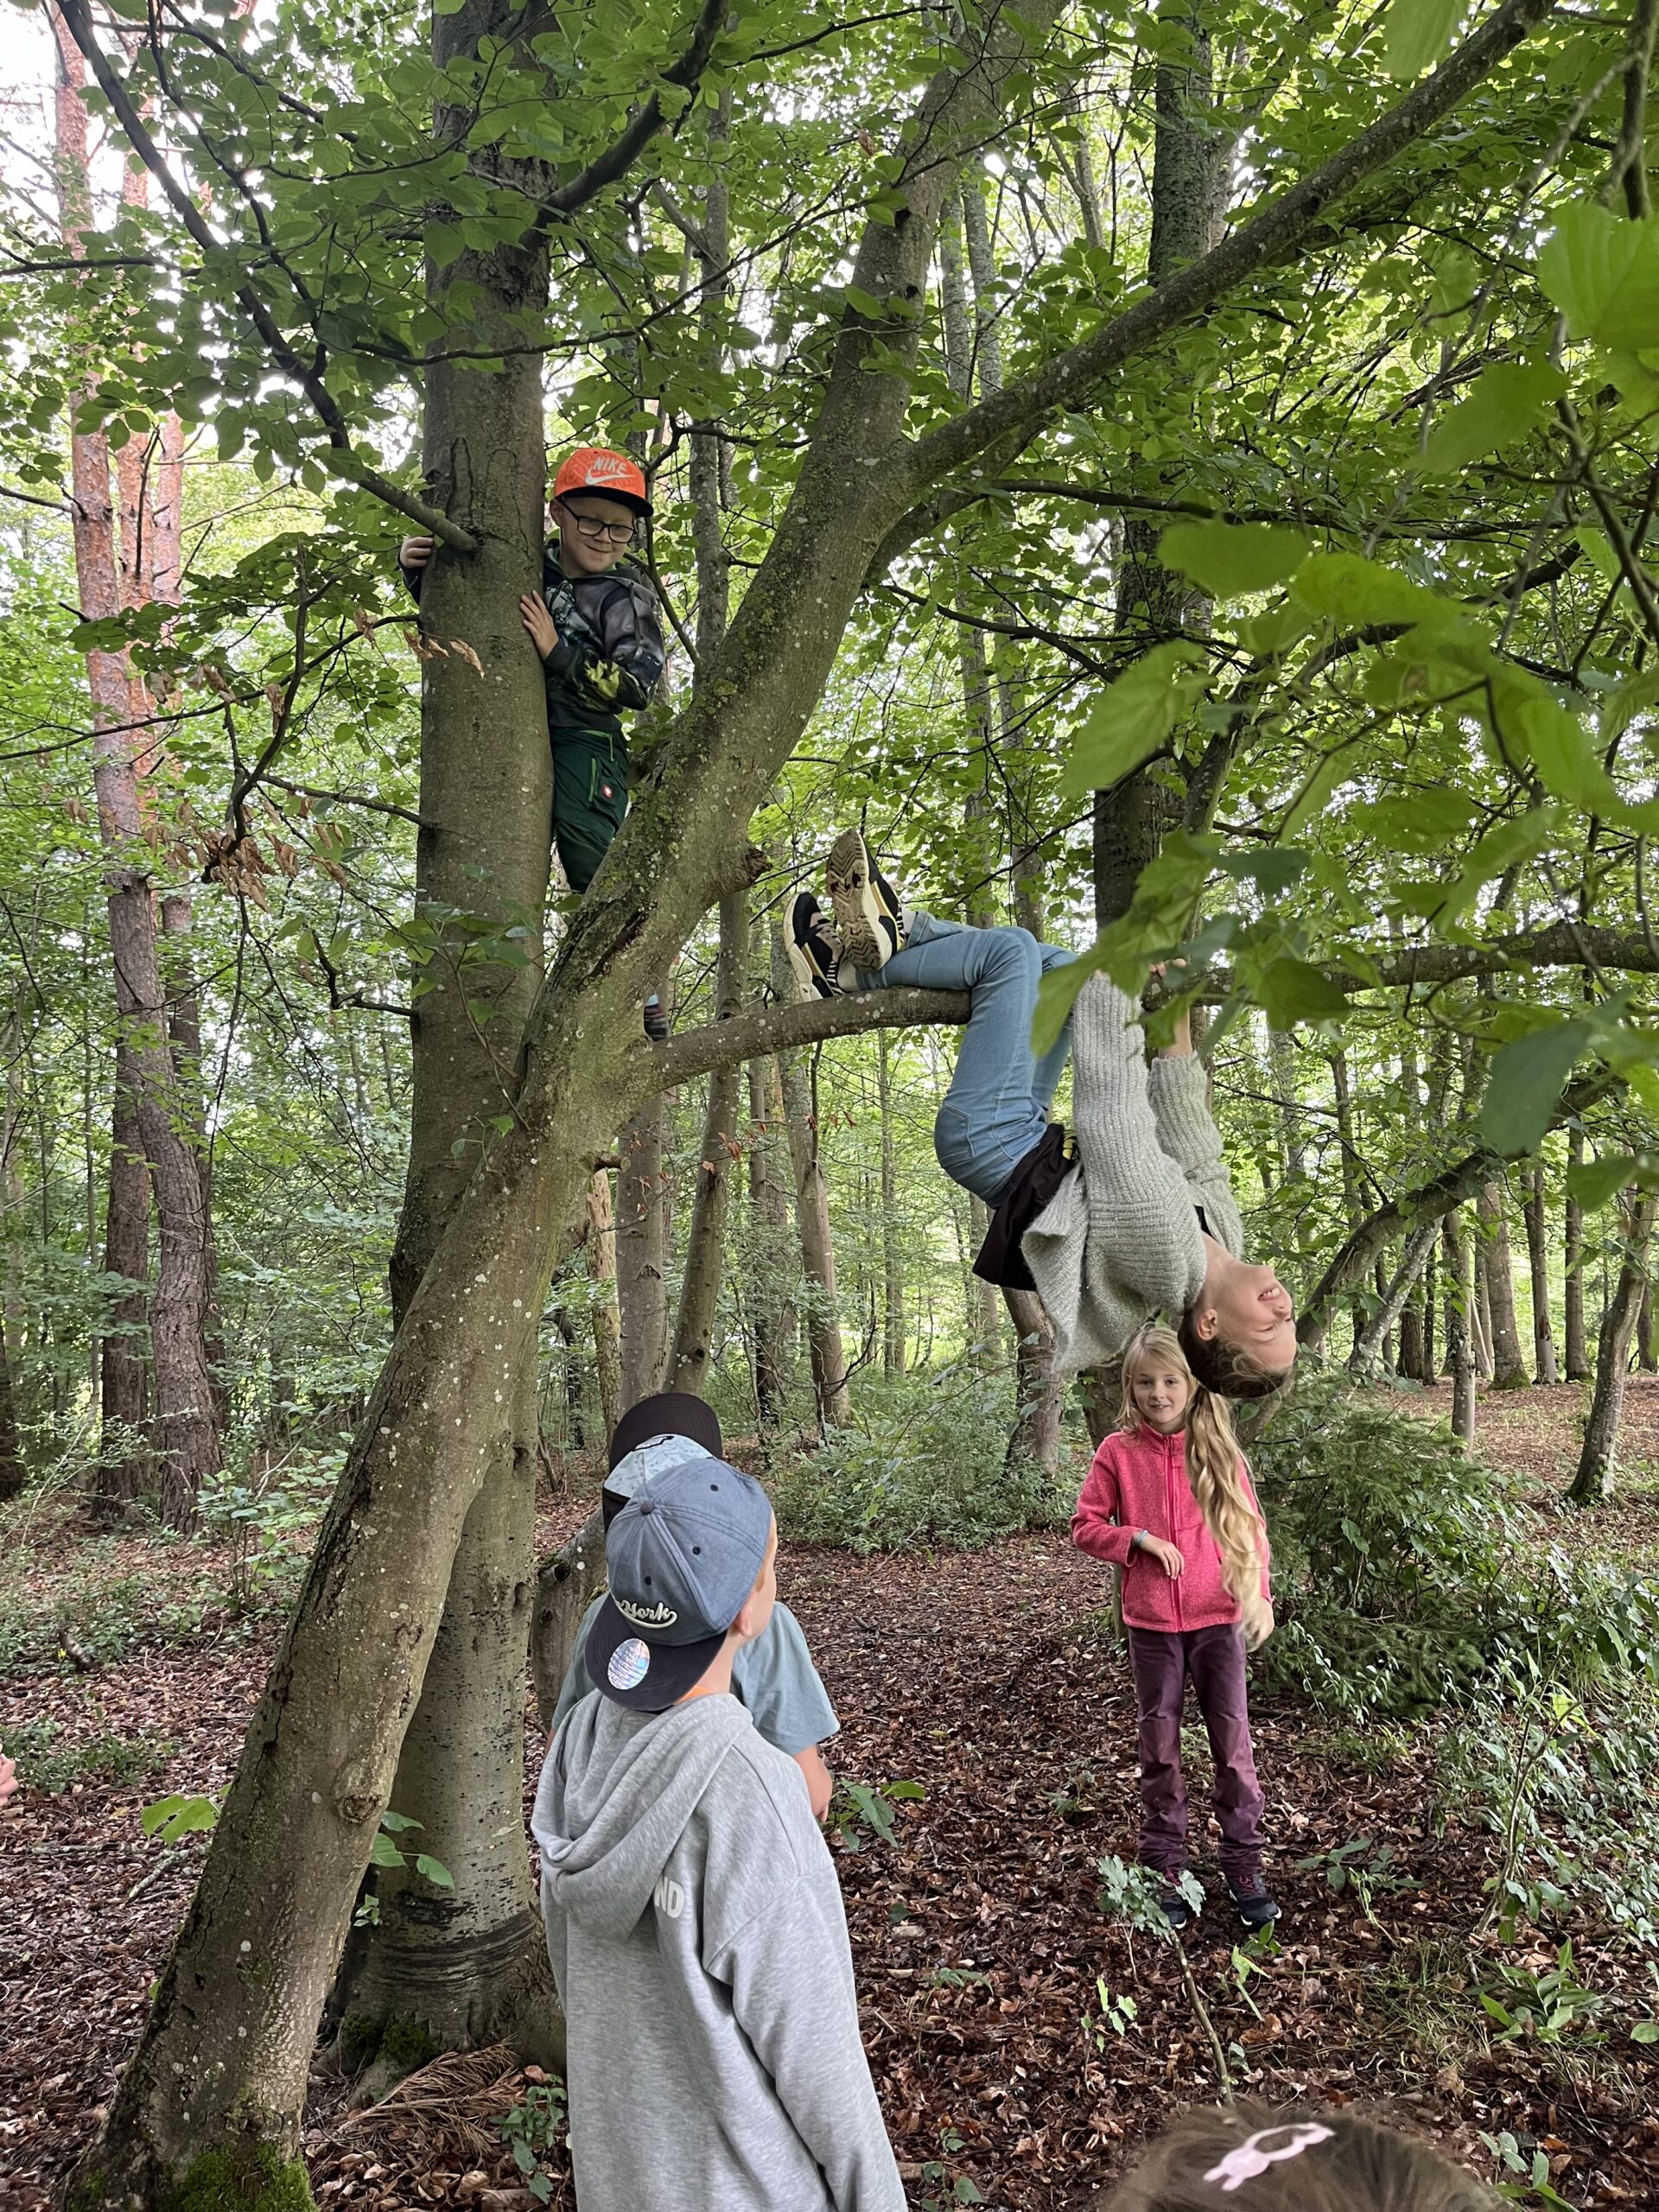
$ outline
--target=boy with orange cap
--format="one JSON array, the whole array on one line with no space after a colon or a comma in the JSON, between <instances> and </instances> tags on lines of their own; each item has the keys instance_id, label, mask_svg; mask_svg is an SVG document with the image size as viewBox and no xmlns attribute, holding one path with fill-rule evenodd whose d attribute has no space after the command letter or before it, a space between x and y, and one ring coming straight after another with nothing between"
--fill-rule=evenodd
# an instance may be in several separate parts
<instances>
[{"instance_id":1,"label":"boy with orange cap","mask_svg":"<svg viewBox=\"0 0 1659 2212\"><path fill-rule=\"evenodd\" d=\"M565 458L556 477L550 511L554 532L544 551L542 591L521 597L522 620L543 664L549 731L555 774L553 829L556 849L573 892L584 893L626 815L628 754L619 715L646 708L655 691L665 659L658 601L645 572L623 558L652 503L645 477L629 456L607 448L581 448ZM401 541L399 567L416 598L434 545L430 536L412 535ZM654 997L645 1009L647 1034L665 1038L667 1026Z\"/></svg>"}]
</instances>

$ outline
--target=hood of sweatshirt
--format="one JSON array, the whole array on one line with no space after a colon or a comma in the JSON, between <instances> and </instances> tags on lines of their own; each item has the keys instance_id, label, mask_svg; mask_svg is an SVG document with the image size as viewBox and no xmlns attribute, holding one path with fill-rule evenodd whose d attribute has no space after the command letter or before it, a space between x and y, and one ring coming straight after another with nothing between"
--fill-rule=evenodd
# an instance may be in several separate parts
<instances>
[{"instance_id":1,"label":"hood of sweatshirt","mask_svg":"<svg viewBox=\"0 0 1659 2212\"><path fill-rule=\"evenodd\" d=\"M753 1725L744 1706L732 1695L707 1695L656 1715L630 1713L594 1691L570 1712L543 1766L531 1823L540 1853L544 1895L569 1918L605 1936L624 1938L634 1927L650 1900L669 1859L722 1762Z\"/></svg>"}]
</instances>

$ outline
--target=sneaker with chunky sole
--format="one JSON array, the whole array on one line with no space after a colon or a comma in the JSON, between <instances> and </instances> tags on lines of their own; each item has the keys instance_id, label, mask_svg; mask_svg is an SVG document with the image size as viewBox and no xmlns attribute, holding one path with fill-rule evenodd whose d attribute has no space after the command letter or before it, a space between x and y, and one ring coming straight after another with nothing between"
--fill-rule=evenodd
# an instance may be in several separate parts
<instances>
[{"instance_id":1,"label":"sneaker with chunky sole","mask_svg":"<svg viewBox=\"0 0 1659 2212\"><path fill-rule=\"evenodd\" d=\"M899 894L874 863L861 833L850 830L842 834L832 846L826 866L826 880L844 954L854 968L868 972L878 971L903 944L905 938Z\"/></svg>"},{"instance_id":2,"label":"sneaker with chunky sole","mask_svg":"<svg viewBox=\"0 0 1659 2212\"><path fill-rule=\"evenodd\" d=\"M800 998L806 1000L848 995L838 979L843 950L814 894L802 892L792 903L785 947Z\"/></svg>"},{"instance_id":3,"label":"sneaker with chunky sole","mask_svg":"<svg viewBox=\"0 0 1659 2212\"><path fill-rule=\"evenodd\" d=\"M1172 1888L1160 1893L1158 1902L1166 1921L1172 1930L1179 1932L1188 1927L1194 1918L1192 1909L1179 1890Z\"/></svg>"},{"instance_id":4,"label":"sneaker with chunky sole","mask_svg":"<svg viewBox=\"0 0 1659 2212\"><path fill-rule=\"evenodd\" d=\"M1227 1885L1229 1893L1242 1924L1251 1930L1259 1930L1269 1926L1281 1916L1281 1908L1268 1891L1261 1875L1236 1882L1229 1878Z\"/></svg>"}]
</instances>

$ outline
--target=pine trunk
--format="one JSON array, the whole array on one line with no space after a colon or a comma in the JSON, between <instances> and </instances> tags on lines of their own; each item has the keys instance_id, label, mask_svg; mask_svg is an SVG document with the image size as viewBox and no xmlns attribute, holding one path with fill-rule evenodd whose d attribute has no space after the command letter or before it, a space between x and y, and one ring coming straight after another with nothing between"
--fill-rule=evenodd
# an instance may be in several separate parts
<instances>
[{"instance_id":1,"label":"pine trunk","mask_svg":"<svg viewBox=\"0 0 1659 2212\"><path fill-rule=\"evenodd\" d=\"M1637 1196L1625 1217L1625 1251L1615 1289L1605 1309L1599 1331L1594 1387L1580 1463L1567 1495L1569 1503L1584 1505L1605 1502L1611 1497L1633 1333L1647 1281L1646 1262L1657 1203L1652 1195Z\"/></svg>"}]
</instances>

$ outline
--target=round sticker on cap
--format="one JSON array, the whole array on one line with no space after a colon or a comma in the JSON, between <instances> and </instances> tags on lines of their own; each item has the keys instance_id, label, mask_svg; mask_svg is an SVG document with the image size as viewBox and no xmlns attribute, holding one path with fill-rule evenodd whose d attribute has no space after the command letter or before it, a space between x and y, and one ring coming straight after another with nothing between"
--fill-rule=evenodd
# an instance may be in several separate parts
<instances>
[{"instance_id":1,"label":"round sticker on cap","mask_svg":"<svg viewBox=\"0 0 1659 2212\"><path fill-rule=\"evenodd\" d=\"M607 1669L607 1679L612 1688L619 1691L632 1690L645 1678L650 1664L650 1649L640 1638L626 1639L613 1650Z\"/></svg>"}]
</instances>

